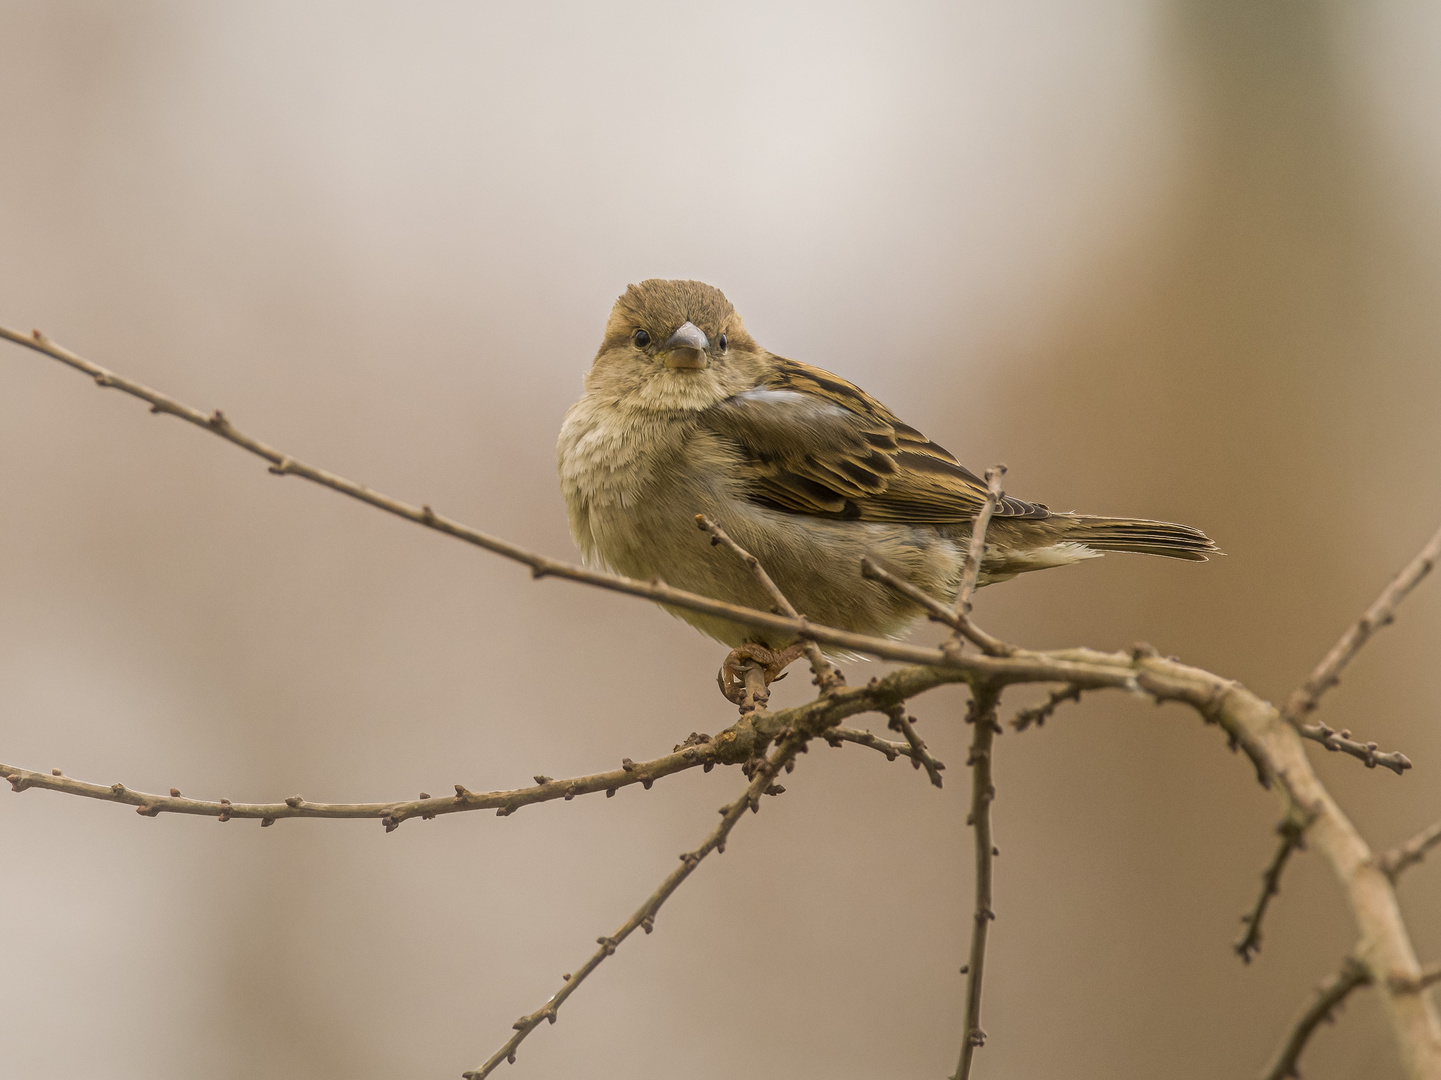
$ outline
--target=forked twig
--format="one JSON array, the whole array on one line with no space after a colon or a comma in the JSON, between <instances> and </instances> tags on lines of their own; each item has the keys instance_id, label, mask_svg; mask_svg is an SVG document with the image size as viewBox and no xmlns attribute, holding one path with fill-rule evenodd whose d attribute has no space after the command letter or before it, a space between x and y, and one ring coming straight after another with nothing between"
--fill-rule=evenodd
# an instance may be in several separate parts
<instances>
[{"instance_id":1,"label":"forked twig","mask_svg":"<svg viewBox=\"0 0 1441 1080\"><path fill-rule=\"evenodd\" d=\"M973 688L967 719L973 726L973 735L967 763L972 769L972 798L968 824L974 828L975 860L975 896L973 925L968 964L962 970L967 976L965 1025L957 1070L952 1080L968 1080L975 1051L985 1043L986 1035L980 1025L982 985L989 927L995 916L992 893L992 862L995 850L991 826L990 808L995 795L992 771L992 749L994 737L1001 729L996 719L1000 690L981 683Z\"/></svg>"},{"instance_id":2,"label":"forked twig","mask_svg":"<svg viewBox=\"0 0 1441 1080\"><path fill-rule=\"evenodd\" d=\"M563 986L537 1011L522 1017L514 1024L515 1032L496 1053L478 1068L464 1073L465 1080L483 1080L503 1061L514 1062L518 1045L543 1021L555 1022L559 1008L581 983L638 928L651 933L656 913L710 852L724 853L727 838L746 810L758 811L761 795L769 793L779 772L796 757L807 741L804 735L792 732L782 736L775 749L754 772L752 779L740 798L721 809L722 820L695 851L681 853L680 863L613 935L596 939L600 947L578 971L565 976Z\"/></svg>"},{"instance_id":3,"label":"forked twig","mask_svg":"<svg viewBox=\"0 0 1441 1080\"><path fill-rule=\"evenodd\" d=\"M1318 988L1315 1000L1308 1005L1297 1018L1287 1038L1262 1074L1263 1080L1285 1080L1299 1076L1298 1065L1300 1055L1311 1035L1322 1022L1332 1020L1334 1011L1355 988L1371 984L1372 978L1366 966L1354 957L1348 956L1339 970L1322 982Z\"/></svg>"}]
</instances>

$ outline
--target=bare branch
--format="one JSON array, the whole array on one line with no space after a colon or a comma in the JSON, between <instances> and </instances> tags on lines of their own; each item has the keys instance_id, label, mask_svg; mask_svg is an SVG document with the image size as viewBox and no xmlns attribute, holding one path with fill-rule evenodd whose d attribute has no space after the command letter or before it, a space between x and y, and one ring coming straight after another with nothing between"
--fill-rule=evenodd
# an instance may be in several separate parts
<instances>
[{"instance_id":1,"label":"bare branch","mask_svg":"<svg viewBox=\"0 0 1441 1080\"><path fill-rule=\"evenodd\" d=\"M1304 834L1306 823L1289 814L1276 829L1281 838L1276 852L1263 874L1263 888L1250 913L1243 915L1241 920L1247 929L1233 947L1244 962L1249 963L1261 944L1261 924L1272 897L1279 893L1279 881L1285 865L1293 851L1304 848Z\"/></svg>"},{"instance_id":2,"label":"bare branch","mask_svg":"<svg viewBox=\"0 0 1441 1080\"><path fill-rule=\"evenodd\" d=\"M1422 860L1428 850L1441 842L1441 821L1438 821L1402 844L1378 857L1378 865L1393 883L1403 871Z\"/></svg>"},{"instance_id":3,"label":"bare branch","mask_svg":"<svg viewBox=\"0 0 1441 1080\"><path fill-rule=\"evenodd\" d=\"M1356 623L1346 630L1303 683L1290 695L1281 714L1293 724L1297 724L1316 708L1322 695L1338 683L1340 673L1377 631L1393 622L1395 609L1424 577L1432 570L1441 553L1441 529L1438 529L1417 554L1392 580Z\"/></svg>"},{"instance_id":4,"label":"bare branch","mask_svg":"<svg viewBox=\"0 0 1441 1080\"><path fill-rule=\"evenodd\" d=\"M259 819L263 824L284 818L380 819L389 831L410 818L430 818L459 812L492 809L504 817L523 806L637 785L649 788L655 780L702 765L707 771L716 764L740 764L751 758L755 738L768 742L792 727L810 736L827 735L842 719L868 712L886 713L896 704L936 686L965 680L958 672L912 666L798 706L758 715L749 727L739 726L713 736L693 735L670 754L638 763L625 758L619 769L567 779L538 776L534 787L476 793L456 784L456 794L434 798L426 794L415 800L360 803L319 803L295 796L280 802L239 802L188 798L172 787L169 795L152 794L120 784L105 785L71 778L56 770L46 773L0 763L0 775L18 792L33 788L135 807L143 817L172 813L227 819ZM896 743L897 753L911 758L912 747ZM866 742L842 730L842 741Z\"/></svg>"},{"instance_id":5,"label":"bare branch","mask_svg":"<svg viewBox=\"0 0 1441 1080\"><path fill-rule=\"evenodd\" d=\"M1347 957L1340 970L1323 981L1317 989L1317 997L1297 1018L1286 1040L1262 1074L1263 1080L1284 1080L1299 1076L1298 1063L1300 1055L1311 1035L1321 1022L1332 1020L1334 1011L1355 988L1371 984L1372 978L1366 966L1354 957Z\"/></svg>"},{"instance_id":6,"label":"bare branch","mask_svg":"<svg viewBox=\"0 0 1441 1080\"><path fill-rule=\"evenodd\" d=\"M967 617L961 615L912 583L888 571L868 555L861 560L862 577L882 583L924 609L929 619L945 624L971 641L989 656L1010 656L1017 652L1016 648L980 629Z\"/></svg>"},{"instance_id":7,"label":"bare branch","mask_svg":"<svg viewBox=\"0 0 1441 1080\"><path fill-rule=\"evenodd\" d=\"M994 736L1001 730L996 718L1000 690L981 684L973 689L967 719L973 726L973 737L967 763L971 767L973 784L971 808L967 823L975 829L975 907L968 965L961 970L967 974L965 1027L957 1069L952 1080L968 1080L975 1050L984 1045L986 1035L980 1025L982 983L989 927L995 918L992 895L992 859L996 852L991 828L990 807L995 795L991 757Z\"/></svg>"},{"instance_id":8,"label":"bare branch","mask_svg":"<svg viewBox=\"0 0 1441 1080\"><path fill-rule=\"evenodd\" d=\"M943 787L941 772L946 767L928 753L926 744L915 730L913 719L907 716L904 702L887 710L889 721L889 728L904 735L910 748L913 766L918 769L924 767L933 786L939 788Z\"/></svg>"},{"instance_id":9,"label":"bare branch","mask_svg":"<svg viewBox=\"0 0 1441 1080\"><path fill-rule=\"evenodd\" d=\"M972 607L971 600L978 583L979 574L984 556L986 534L993 514L1004 494L1000 485L1007 469L1004 465L998 464L986 470L987 494L982 506L972 524L972 531L963 565L962 576L954 606L954 614L959 621L968 622ZM953 632L950 639L958 647L960 639L958 632Z\"/></svg>"},{"instance_id":10,"label":"bare branch","mask_svg":"<svg viewBox=\"0 0 1441 1080\"><path fill-rule=\"evenodd\" d=\"M517 1046L543 1021L555 1022L559 1008L581 983L639 927L651 933L657 912L711 851L723 854L727 838L746 810L758 811L761 795L773 792L773 782L782 769L793 760L806 743L806 736L791 731L782 736L775 750L755 772L749 785L738 800L721 808L722 821L695 851L682 853L679 864L613 935L597 939L600 947L577 972L564 977L564 984L542 1008L515 1021L515 1032L497 1052L480 1067L463 1074L466 1080L483 1080L504 1061L514 1062Z\"/></svg>"},{"instance_id":11,"label":"bare branch","mask_svg":"<svg viewBox=\"0 0 1441 1080\"><path fill-rule=\"evenodd\" d=\"M1017 732L1025 730L1033 724L1038 727L1043 726L1046 720L1050 719L1060 705L1067 701L1079 701L1082 691L1080 686L1074 684L1050 693L1047 701L1038 706L1020 710L1010 723Z\"/></svg>"},{"instance_id":12,"label":"bare branch","mask_svg":"<svg viewBox=\"0 0 1441 1080\"><path fill-rule=\"evenodd\" d=\"M1407 994L1418 994L1432 986L1441 983L1441 962L1434 962L1420 969L1419 973L1413 978L1392 975L1387 981L1389 987L1394 993Z\"/></svg>"},{"instance_id":13,"label":"bare branch","mask_svg":"<svg viewBox=\"0 0 1441 1080\"><path fill-rule=\"evenodd\" d=\"M638 763L626 758L619 769L563 780L537 776L534 787L477 793L455 784L455 794L434 798L424 793L415 800L362 803L316 803L297 795L275 803L252 803L184 798L175 787L166 796L139 791L122 784L103 785L74 779L54 770L47 774L0 763L0 776L9 781L15 793L34 788L134 806L138 814L149 817L170 813L212 817L224 822L234 818L259 819L264 827L284 818L379 819L389 833L411 817L427 819L454 813L492 809L500 816L507 816L523 806L604 791L609 795L623 787L639 783L648 790L655 780L698 766L710 767L725 759L723 746L712 739L678 746L675 753Z\"/></svg>"},{"instance_id":14,"label":"bare branch","mask_svg":"<svg viewBox=\"0 0 1441 1080\"><path fill-rule=\"evenodd\" d=\"M763 589L769 594L781 614L798 619L802 616L771 578L758 559L730 537L721 526L701 513L694 518L701 530L711 534L711 545L723 545L740 558L750 569ZM825 658L814 639L803 637L802 643L813 674L815 683L823 693L844 685L845 681L840 671Z\"/></svg>"},{"instance_id":15,"label":"bare branch","mask_svg":"<svg viewBox=\"0 0 1441 1080\"><path fill-rule=\"evenodd\" d=\"M1381 766L1401 775L1413 765L1405 753L1379 751L1376 742L1361 743L1352 739L1350 730L1335 731L1322 721L1312 725L1297 725L1299 734L1304 738L1320 743L1329 751L1346 753L1362 761L1370 768Z\"/></svg>"},{"instance_id":16,"label":"bare branch","mask_svg":"<svg viewBox=\"0 0 1441 1080\"><path fill-rule=\"evenodd\" d=\"M831 746L838 747L844 742L850 742L877 750L893 762L898 757L915 758L915 749L907 743L885 740L866 730L843 727L832 727L822 735Z\"/></svg>"}]
</instances>

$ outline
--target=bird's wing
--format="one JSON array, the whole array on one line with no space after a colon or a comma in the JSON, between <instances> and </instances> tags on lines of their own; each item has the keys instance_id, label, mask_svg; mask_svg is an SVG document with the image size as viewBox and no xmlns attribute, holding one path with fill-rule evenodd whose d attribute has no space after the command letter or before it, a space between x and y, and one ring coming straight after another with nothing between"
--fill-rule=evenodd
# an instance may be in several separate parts
<instances>
[{"instance_id":1,"label":"bird's wing","mask_svg":"<svg viewBox=\"0 0 1441 1080\"><path fill-rule=\"evenodd\" d=\"M850 383L818 368L776 357L766 382L714 405L700 414L702 425L740 447L748 495L757 502L791 512L830 517L892 522L942 524L974 519L986 497L986 484L945 450L899 420L886 407ZM995 510L998 517L1049 518L1046 507L1007 497Z\"/></svg>"}]
</instances>

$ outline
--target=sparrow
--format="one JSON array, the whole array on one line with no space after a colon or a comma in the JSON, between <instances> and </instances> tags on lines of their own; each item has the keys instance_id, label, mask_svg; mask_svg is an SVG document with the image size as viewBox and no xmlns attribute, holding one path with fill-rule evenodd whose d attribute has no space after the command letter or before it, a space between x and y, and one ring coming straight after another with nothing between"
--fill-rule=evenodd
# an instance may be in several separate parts
<instances>
[{"instance_id":1,"label":"sparrow","mask_svg":"<svg viewBox=\"0 0 1441 1080\"><path fill-rule=\"evenodd\" d=\"M811 621L873 636L898 637L922 612L918 606L860 571L865 556L948 604L958 592L973 523L987 496L986 484L946 451L852 383L825 370L773 354L756 343L721 290L697 281L651 279L631 286L615 301L581 398L567 412L558 440L558 468L572 534L586 564L642 580L653 579L732 603L770 611L773 602L741 560L713 547L695 521L704 514L755 556L796 609ZM1202 562L1217 549L1212 540L1196 529L1166 522L1052 512L1043 504L1005 496L988 526L978 582L981 586L1120 550ZM796 645L794 639L699 612L668 610L726 645L777 651Z\"/></svg>"}]
</instances>

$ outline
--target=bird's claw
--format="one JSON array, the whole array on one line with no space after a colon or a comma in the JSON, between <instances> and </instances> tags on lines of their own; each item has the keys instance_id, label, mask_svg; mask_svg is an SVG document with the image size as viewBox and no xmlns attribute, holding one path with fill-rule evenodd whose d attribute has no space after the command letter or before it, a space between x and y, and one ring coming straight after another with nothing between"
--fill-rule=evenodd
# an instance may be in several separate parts
<instances>
[{"instance_id":1,"label":"bird's claw","mask_svg":"<svg viewBox=\"0 0 1441 1080\"><path fill-rule=\"evenodd\" d=\"M761 671L766 686L782 677L784 669L804 653L804 643L796 643L781 650L773 650L755 643L745 643L731 650L718 672L718 681L722 694L734 704L742 707L745 703L746 685L745 670L753 665Z\"/></svg>"}]
</instances>

